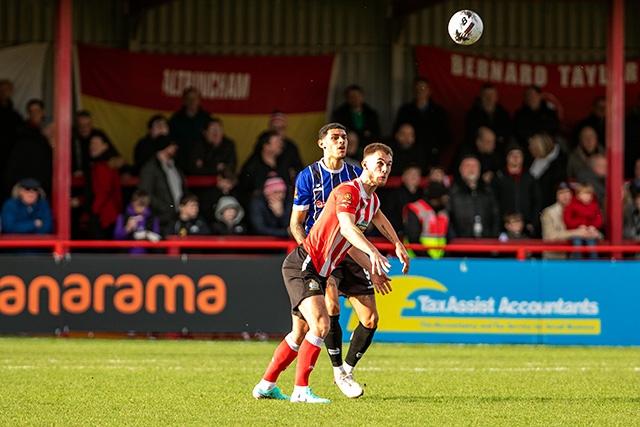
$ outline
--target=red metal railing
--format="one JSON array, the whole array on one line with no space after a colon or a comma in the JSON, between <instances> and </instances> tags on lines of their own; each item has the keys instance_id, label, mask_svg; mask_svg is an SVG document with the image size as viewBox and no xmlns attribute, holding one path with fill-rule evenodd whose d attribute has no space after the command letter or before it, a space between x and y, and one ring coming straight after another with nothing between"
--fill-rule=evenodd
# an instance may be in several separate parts
<instances>
[{"instance_id":1,"label":"red metal railing","mask_svg":"<svg viewBox=\"0 0 640 427\"><path fill-rule=\"evenodd\" d=\"M185 237L171 236L167 239L156 242L144 241L70 240L61 240L52 235L0 235L0 249L19 249L40 248L51 249L54 254L62 256L76 249L123 249L135 247L166 250L166 254L177 256L184 250L236 250L250 253L258 251L290 251L297 245L293 239L288 239L257 236L193 236ZM420 244L410 244L405 246L416 251L425 251L425 249L443 249L450 254L486 254L490 256L498 254L513 254L516 259L524 260L533 254L539 254L546 251L570 253L574 252L587 253L594 252L611 255L612 258L621 258L621 254L629 254L640 253L640 243L633 241L626 241L621 245L610 245L605 242L593 247L577 247L564 243L550 243L535 239L504 242L498 242L494 239L456 239L444 246L426 247ZM395 249L393 245L384 239L374 238L372 240L378 249L392 255Z\"/></svg>"}]
</instances>

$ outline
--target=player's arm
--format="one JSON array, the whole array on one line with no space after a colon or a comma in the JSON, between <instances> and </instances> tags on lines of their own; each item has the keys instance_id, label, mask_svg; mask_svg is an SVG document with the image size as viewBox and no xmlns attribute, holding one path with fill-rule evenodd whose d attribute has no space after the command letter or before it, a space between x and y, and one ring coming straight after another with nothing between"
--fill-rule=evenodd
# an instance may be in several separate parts
<instances>
[{"instance_id":1,"label":"player's arm","mask_svg":"<svg viewBox=\"0 0 640 427\"><path fill-rule=\"evenodd\" d=\"M403 265L402 273L407 275L410 265L410 258L405 247L397 235L393 227L388 219L381 210L378 210L372 219L372 222L384 237L394 244L396 255Z\"/></svg>"},{"instance_id":2,"label":"player's arm","mask_svg":"<svg viewBox=\"0 0 640 427\"><path fill-rule=\"evenodd\" d=\"M370 271L376 274L382 275L383 272L388 272L390 267L389 262L365 236L361 230L355 225L355 215L346 211L339 211L337 215L342 236L349 241L352 245L368 255L371 266Z\"/></svg>"},{"instance_id":3,"label":"player's arm","mask_svg":"<svg viewBox=\"0 0 640 427\"><path fill-rule=\"evenodd\" d=\"M390 283L391 279L386 273L378 274L373 273L369 256L356 247L351 247L348 252L351 257L362 267L370 273L370 278L375 290L383 295L390 293L393 290Z\"/></svg>"},{"instance_id":4,"label":"player's arm","mask_svg":"<svg viewBox=\"0 0 640 427\"><path fill-rule=\"evenodd\" d=\"M310 213L309 210L310 206L313 201L313 197L311 189L312 184L310 180L310 176L306 173L307 169L306 169L299 173L296 179L293 204L293 207L290 219L290 231L292 236L299 245L307 236L305 224L307 217Z\"/></svg>"},{"instance_id":5,"label":"player's arm","mask_svg":"<svg viewBox=\"0 0 640 427\"><path fill-rule=\"evenodd\" d=\"M291 214L290 221L290 228L291 234L299 245L304 240L306 236L305 227L305 222L308 212L307 210L298 210L294 209Z\"/></svg>"}]
</instances>

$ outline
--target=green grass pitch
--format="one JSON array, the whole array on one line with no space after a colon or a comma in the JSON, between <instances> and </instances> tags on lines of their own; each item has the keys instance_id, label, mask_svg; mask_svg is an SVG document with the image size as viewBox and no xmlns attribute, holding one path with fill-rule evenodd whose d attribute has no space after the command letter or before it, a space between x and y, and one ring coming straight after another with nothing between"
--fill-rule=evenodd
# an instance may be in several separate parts
<instances>
[{"instance_id":1,"label":"green grass pitch","mask_svg":"<svg viewBox=\"0 0 640 427\"><path fill-rule=\"evenodd\" d=\"M257 401L251 397L252 388L259 380L278 342L185 340L12 338L0 338L0 426L368 426L640 426L640 348L479 345L403 345L374 343L356 370L356 378L365 388L364 396L355 400L345 398L333 383L330 363L324 349L310 382L315 393L333 401L325 405L294 404L284 401ZM293 389L293 365L282 376L278 384L287 395Z\"/></svg>"}]
</instances>

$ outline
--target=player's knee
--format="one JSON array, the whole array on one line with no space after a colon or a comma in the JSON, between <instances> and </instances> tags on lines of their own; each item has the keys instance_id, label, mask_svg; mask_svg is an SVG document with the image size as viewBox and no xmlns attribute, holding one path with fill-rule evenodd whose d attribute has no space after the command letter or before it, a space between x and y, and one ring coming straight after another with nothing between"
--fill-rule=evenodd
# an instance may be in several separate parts
<instances>
[{"instance_id":1,"label":"player's knee","mask_svg":"<svg viewBox=\"0 0 640 427\"><path fill-rule=\"evenodd\" d=\"M340 314L340 305L334 301L332 300L326 300L327 311L330 317L331 316L336 316Z\"/></svg>"},{"instance_id":2,"label":"player's knee","mask_svg":"<svg viewBox=\"0 0 640 427\"><path fill-rule=\"evenodd\" d=\"M306 335L306 331L302 330L292 330L289 335L294 343L297 345L300 345L304 339L305 335Z\"/></svg>"},{"instance_id":3,"label":"player's knee","mask_svg":"<svg viewBox=\"0 0 640 427\"><path fill-rule=\"evenodd\" d=\"M312 331L313 334L320 337L324 339L327 335L329 333L330 327L330 321L328 316L324 316L317 320L319 321L314 325L314 331Z\"/></svg>"},{"instance_id":4,"label":"player's knee","mask_svg":"<svg viewBox=\"0 0 640 427\"><path fill-rule=\"evenodd\" d=\"M364 319L360 319L360 321L365 328L372 329L377 328L379 317L377 312L372 312L367 315Z\"/></svg>"}]
</instances>

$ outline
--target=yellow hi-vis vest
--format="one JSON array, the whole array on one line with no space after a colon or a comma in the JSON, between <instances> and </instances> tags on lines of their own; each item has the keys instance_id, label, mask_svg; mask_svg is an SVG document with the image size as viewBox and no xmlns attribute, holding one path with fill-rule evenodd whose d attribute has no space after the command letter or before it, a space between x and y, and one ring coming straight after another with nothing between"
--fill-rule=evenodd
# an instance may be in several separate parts
<instances>
[{"instance_id":1,"label":"yellow hi-vis vest","mask_svg":"<svg viewBox=\"0 0 640 427\"><path fill-rule=\"evenodd\" d=\"M407 204L403 209L403 220L407 221L407 215L409 210L413 212L419 220L422 228L420 236L420 243L425 246L442 246L446 244L446 238L449 222L448 213L444 210L437 214L430 205L425 201L421 199L415 202ZM432 258L441 258L444 254L444 250L440 249L428 249L427 254ZM416 257L415 253L410 250L408 252L411 257ZM404 242L408 243L406 237Z\"/></svg>"}]
</instances>

